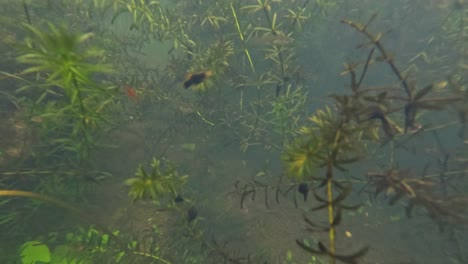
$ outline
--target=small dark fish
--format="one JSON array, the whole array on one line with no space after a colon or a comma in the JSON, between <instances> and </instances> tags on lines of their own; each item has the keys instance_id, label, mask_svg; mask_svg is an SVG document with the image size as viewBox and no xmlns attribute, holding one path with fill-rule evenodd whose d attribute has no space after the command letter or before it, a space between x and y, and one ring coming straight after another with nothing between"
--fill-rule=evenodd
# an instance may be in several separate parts
<instances>
[{"instance_id":1,"label":"small dark fish","mask_svg":"<svg viewBox=\"0 0 468 264\"><path fill-rule=\"evenodd\" d=\"M302 194L304 198L304 201L306 201L308 195L309 189L309 187L307 183L303 183L299 184L298 188L298 192Z\"/></svg>"},{"instance_id":2,"label":"small dark fish","mask_svg":"<svg viewBox=\"0 0 468 264\"><path fill-rule=\"evenodd\" d=\"M178 195L174 198L174 200L177 204L178 203L184 202L184 200L180 194Z\"/></svg>"},{"instance_id":3,"label":"small dark fish","mask_svg":"<svg viewBox=\"0 0 468 264\"><path fill-rule=\"evenodd\" d=\"M197 73L193 73L188 75L186 80L183 85L187 89L193 85L197 85L201 83L206 79L209 77L213 76L213 72L209 70L207 71Z\"/></svg>"},{"instance_id":4,"label":"small dark fish","mask_svg":"<svg viewBox=\"0 0 468 264\"><path fill-rule=\"evenodd\" d=\"M368 119L369 120L377 119L383 121L385 119L385 115L383 113L379 112L371 112Z\"/></svg>"},{"instance_id":5,"label":"small dark fish","mask_svg":"<svg viewBox=\"0 0 468 264\"><path fill-rule=\"evenodd\" d=\"M189 223L193 221L197 218L198 214L198 210L193 206L192 206L188 209L187 214L187 219Z\"/></svg>"}]
</instances>

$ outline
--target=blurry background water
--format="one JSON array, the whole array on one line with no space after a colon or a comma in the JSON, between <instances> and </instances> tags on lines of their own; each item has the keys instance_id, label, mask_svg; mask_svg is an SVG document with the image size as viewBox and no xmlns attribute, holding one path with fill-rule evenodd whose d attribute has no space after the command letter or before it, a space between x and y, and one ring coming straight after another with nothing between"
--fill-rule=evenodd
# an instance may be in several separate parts
<instances>
[{"instance_id":1,"label":"blurry background water","mask_svg":"<svg viewBox=\"0 0 468 264\"><path fill-rule=\"evenodd\" d=\"M372 263L381 264L426 263L468 263L466 227L468 223L466 167L466 92L468 3L462 0L256 0L189 0L79 0L19 1L1 0L0 7L1 34L0 89L0 263ZM335 117L325 129L318 129L308 117L327 113L327 108ZM183 83L194 73L214 73L200 84L184 90ZM326 157L332 157L334 144L350 144L338 152L345 157L327 168ZM298 190L299 184L308 184L306 200ZM333 185L331 198L323 191L327 184ZM311 252L300 247L296 240L316 249ZM162 162L160 167L149 166L156 159ZM384 129L392 123L395 135ZM367 247L365 254L349 255ZM346 211L345 205L362 205ZM393 65L403 77L399 81ZM316 150L327 150L314 156Z\"/></svg>"}]
</instances>

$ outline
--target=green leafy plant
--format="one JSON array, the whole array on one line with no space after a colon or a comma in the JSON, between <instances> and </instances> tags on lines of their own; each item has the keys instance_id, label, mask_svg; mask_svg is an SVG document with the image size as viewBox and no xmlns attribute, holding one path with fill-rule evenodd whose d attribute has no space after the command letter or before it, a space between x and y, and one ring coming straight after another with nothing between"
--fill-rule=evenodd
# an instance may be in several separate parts
<instances>
[{"instance_id":1,"label":"green leafy plant","mask_svg":"<svg viewBox=\"0 0 468 264\"><path fill-rule=\"evenodd\" d=\"M292 89L291 85L288 85L286 92L283 96L279 96L276 100L272 102L272 109L270 113L271 115L271 122L274 128L275 132L281 135L282 141L285 142L293 136L299 125L300 120L307 100L307 92L303 91L302 87L297 87L294 89Z\"/></svg>"},{"instance_id":2,"label":"green leafy plant","mask_svg":"<svg viewBox=\"0 0 468 264\"><path fill-rule=\"evenodd\" d=\"M46 263L50 263L51 259L50 249L46 245L39 241L28 241L22 245L20 251L21 263L25 264Z\"/></svg>"},{"instance_id":3,"label":"green leafy plant","mask_svg":"<svg viewBox=\"0 0 468 264\"><path fill-rule=\"evenodd\" d=\"M135 177L126 180L124 183L130 187L129 196L133 201L142 200L150 200L159 204L160 204L165 197L166 199L168 195L173 198L177 197L180 187L185 184L188 178L188 175L179 175L175 167L168 160L161 160L154 158L149 171L145 170L141 164L138 168Z\"/></svg>"},{"instance_id":4,"label":"green leafy plant","mask_svg":"<svg viewBox=\"0 0 468 264\"><path fill-rule=\"evenodd\" d=\"M36 101L30 106L31 115L36 117L44 131L53 130L55 135L50 141L51 145L49 153L55 151L72 153L79 162L86 161L89 157L90 152L97 144L94 137L106 120L104 116L104 109L113 101L109 96L113 88L98 84L92 77L99 73L111 73L110 67L98 62L104 53L101 49L90 47L84 48L93 34L89 33L85 34L70 33L66 27L57 27L49 23L47 31L25 23L24 27L29 34L24 45L19 47L21 54L18 58L19 62L30 66L24 70L22 74L35 73L39 82L24 86L18 92L33 88L38 97Z\"/></svg>"},{"instance_id":5,"label":"green leafy plant","mask_svg":"<svg viewBox=\"0 0 468 264\"><path fill-rule=\"evenodd\" d=\"M250 183L239 185L245 179L241 177L236 186L240 195L240 207L248 213L244 205L251 199L264 198L267 209L273 206L268 201L293 195L295 206L322 213L327 218L326 224L304 214L307 231L327 233L328 239L315 244L299 238L296 245L311 254L306 263L358 263L367 251L367 248L344 254L340 250L341 236L335 236L347 209L359 214L358 205L347 205L347 198L358 194L353 191L356 183L375 198L386 197L391 205L404 203L409 217L413 211L425 212L442 227L466 225L466 199L449 185L459 185L466 171L466 153L453 155L443 150L445 157L437 157L437 163L441 163L432 173L411 173L399 167L400 150L407 147L407 143L428 143L425 132L436 132L442 127L451 129L445 124L436 127L421 126L427 113L448 114L442 110L455 108L464 129L468 114L466 106L466 1L456 1L456 10L451 12L444 23L447 37L438 46L432 35L426 46L437 47L444 59L460 72L449 78L444 91L434 83L418 87L408 75L409 70L399 71L392 55L384 49L381 39L385 34L370 34L369 23L361 24L350 20L342 20L367 38L360 48L372 46L365 63L346 63L343 74L351 77L349 94L332 94L327 106L321 106L309 119L309 124L303 117L305 109L311 109L307 96L332 91L335 81L329 77L329 66L342 59L331 47L348 45L345 41L326 46L334 33L321 25L328 13L341 9L353 17L364 15L372 1L358 1L366 4L366 10L352 1L331 0L299 0L297 1L256 0L256 1L144 1L144 0L67 0L46 2L54 8L48 21L61 21L54 11L74 15L65 19L76 28L89 29L99 35L97 40L106 45L107 56L103 59L101 51L93 53L90 34L71 34L66 27L50 26L43 31L35 14L45 14L36 8L46 6L29 1L31 13L25 8L29 35L21 63L31 62L22 74L2 74L15 81L26 81L27 87L18 91L27 93L23 99L14 98L14 93L7 91L5 99L24 109L33 126L40 130L41 141L32 151L33 163L41 169L19 169L2 175L41 176L35 185L43 193L65 196L75 190L82 195L84 188L74 188L78 181L68 181L68 176L96 174L86 166L92 149L99 146L99 135L109 118L106 113L111 88L94 81L107 72L93 67L105 60L118 70L113 83L136 90L135 94L142 100L123 96L113 114L127 117L117 129L129 129L132 134L152 135L160 133L145 153L165 152L170 146L196 142L196 152L205 152L208 160L213 161L211 144L226 149L227 144L240 140L242 151L254 145L256 157L277 157L281 151L284 171L279 171L277 165L253 172ZM193 241L202 241L205 233L192 231L198 219L199 205L179 196L187 176L180 176L168 160L155 159L150 167L140 166L134 176L125 182L130 189L128 194L133 201L148 200L160 204L179 202L175 208L187 225L185 239L175 235L174 245L167 245L171 251L182 252L175 263L265 263L241 256L223 244L221 250L205 243L200 246L210 249L203 255ZM78 252L77 258L62 259L74 264L75 259L94 263L122 263L127 256L128 262L139 263L131 255L150 256L149 261L167 263L159 259L158 245L140 250L139 241L98 228L82 228L79 232L67 233L67 242L35 239L25 245L25 255L35 255L33 246L38 246L36 252L47 250L38 241L46 244L53 262L57 247L68 256L69 248ZM172 60L166 64L159 61L157 67L147 66L136 56L158 47L151 45L156 41L172 41L173 48L168 53ZM184 74L207 70L213 71L213 77L196 88L204 93L196 93L197 103L190 102L192 91L179 87ZM382 62L390 67L398 83L374 87L381 80L380 72L363 82L368 67ZM385 169L367 174L362 180L348 166L364 159L372 163L375 154L380 154L377 166ZM0 223L12 223L19 218L16 211L1 210ZM460 46L459 63L452 63L453 56L446 54L446 47ZM436 61L428 49L414 57L433 63ZM309 54L301 80L300 63L305 61L295 54ZM285 255L284 263L298 263L291 251ZM242 163L248 169L260 162L257 158ZM130 119L123 109L134 108L138 110ZM14 206L17 199L2 200L1 205ZM445 77L450 67L429 70L430 74L441 70ZM457 98L439 96L455 89ZM129 25L120 28L114 23L118 18ZM184 151L192 151L195 145L182 145ZM167 119L167 112L183 113ZM141 224L140 217L132 217L132 223ZM190 136L200 136L201 140L186 136L190 125ZM329 80L323 83L316 82L319 76ZM213 135L227 141L221 145ZM123 247L113 243L122 239ZM459 166L459 170L449 170L448 167ZM250 48L250 45L262 45L262 48ZM8 186L9 181L1 181L2 186ZM300 193L303 197L297 202L296 196ZM399 35L394 41L403 43ZM400 11L391 14L400 18ZM182 143L176 136L184 135ZM211 125L194 127L198 123ZM327 16L335 22L336 16ZM465 263L463 256L457 262Z\"/></svg>"},{"instance_id":6,"label":"green leafy plant","mask_svg":"<svg viewBox=\"0 0 468 264\"><path fill-rule=\"evenodd\" d=\"M44 263L57 264L68 263L75 264L108 263L130 263L136 261L150 260L159 263L170 264L170 262L160 257L159 249L154 241L146 239L135 239L127 237L118 230L107 233L97 229L92 226L85 228L81 227L71 232L65 234L55 233L50 233L47 237L40 240L28 241L21 245L19 255L23 264L35 264ZM122 245L122 241L129 242Z\"/></svg>"},{"instance_id":7,"label":"green leafy plant","mask_svg":"<svg viewBox=\"0 0 468 264\"><path fill-rule=\"evenodd\" d=\"M120 261L133 261L140 258L150 258L166 264L170 263L164 259L159 257L159 247L156 246L154 238L157 233L157 228L151 228L151 234L144 235L141 240L131 238L121 234L119 230L111 230L104 226L91 224L88 228L79 228L74 232L69 232L65 234L53 233L49 234L46 238L42 238L26 242L20 246L20 256L24 264L47 263L79 263L83 264L90 263L109 263L109 259L114 263L120 263ZM23 197L33 199L65 209L81 219L89 223L95 222L90 216L78 208L66 203L61 200L35 193L18 190L0 190L0 197ZM147 239L148 235L151 239Z\"/></svg>"}]
</instances>

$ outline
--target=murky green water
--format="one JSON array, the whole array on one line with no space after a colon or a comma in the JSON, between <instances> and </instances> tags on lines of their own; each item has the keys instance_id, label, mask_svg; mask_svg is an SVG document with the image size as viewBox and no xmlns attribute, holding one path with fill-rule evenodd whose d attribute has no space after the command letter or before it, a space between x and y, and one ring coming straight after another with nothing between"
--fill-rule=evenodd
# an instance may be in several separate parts
<instances>
[{"instance_id":1,"label":"murky green water","mask_svg":"<svg viewBox=\"0 0 468 264\"><path fill-rule=\"evenodd\" d=\"M461 0L402 0L392 1L346 0L171 1L97 0L15 1L0 1L1 36L0 94L0 263L282 263L368 263L376 264L443 263L454 264L467 263L465 229L468 224L466 166L466 97L468 3Z\"/></svg>"}]
</instances>

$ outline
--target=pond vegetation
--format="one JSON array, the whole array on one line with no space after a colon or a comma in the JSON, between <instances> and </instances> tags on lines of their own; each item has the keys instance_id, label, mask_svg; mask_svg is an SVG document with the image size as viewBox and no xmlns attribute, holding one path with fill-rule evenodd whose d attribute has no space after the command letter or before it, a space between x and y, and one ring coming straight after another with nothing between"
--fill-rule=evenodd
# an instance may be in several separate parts
<instances>
[{"instance_id":1,"label":"pond vegetation","mask_svg":"<svg viewBox=\"0 0 468 264\"><path fill-rule=\"evenodd\" d=\"M468 116L468 1L458 0L373 1L369 0L189 0L89 0L23 1L4 0L1 5L0 129L0 263L209 263L382 263L467 263L468 189L468 141L466 127Z\"/></svg>"}]
</instances>

